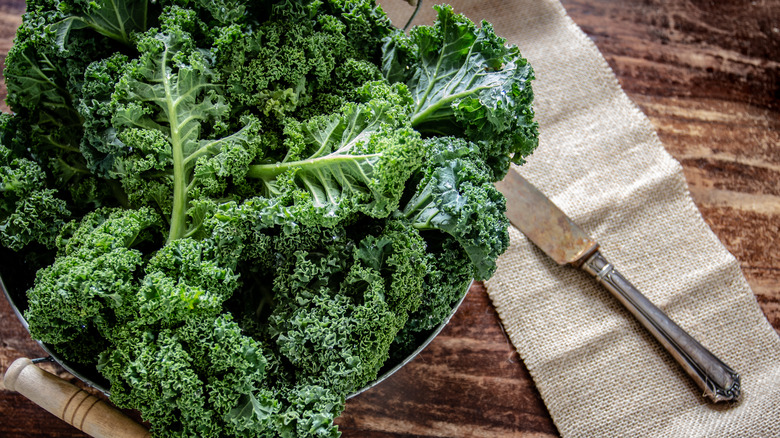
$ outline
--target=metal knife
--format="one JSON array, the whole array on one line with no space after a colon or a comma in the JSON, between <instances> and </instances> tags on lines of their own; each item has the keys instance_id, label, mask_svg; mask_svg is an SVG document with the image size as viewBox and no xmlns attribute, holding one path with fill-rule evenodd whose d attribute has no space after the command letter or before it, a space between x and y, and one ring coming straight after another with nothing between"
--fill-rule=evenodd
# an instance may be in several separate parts
<instances>
[{"instance_id":1,"label":"metal knife","mask_svg":"<svg viewBox=\"0 0 780 438\"><path fill-rule=\"evenodd\" d=\"M624 305L676 360L704 392L705 396L715 402L738 400L740 393L740 378L738 374L695 340L652 303L611 265L599 251L599 244L591 238L535 187L528 182L515 169L511 169L506 177L495 185L507 198L506 215L511 223L527 236L532 242L560 265L572 265L591 274Z\"/></svg>"}]
</instances>

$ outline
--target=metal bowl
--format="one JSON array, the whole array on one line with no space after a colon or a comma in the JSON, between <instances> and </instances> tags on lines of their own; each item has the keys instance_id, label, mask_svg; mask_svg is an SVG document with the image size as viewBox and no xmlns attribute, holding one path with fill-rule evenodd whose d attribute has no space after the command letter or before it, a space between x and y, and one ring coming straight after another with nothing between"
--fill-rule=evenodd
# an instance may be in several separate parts
<instances>
[{"instance_id":1,"label":"metal bowl","mask_svg":"<svg viewBox=\"0 0 780 438\"><path fill-rule=\"evenodd\" d=\"M453 306L451 312L438 326L431 330L427 337L420 343L416 349L400 362L387 363L380 371L378 377L372 382L354 393L350 394L347 398L353 397L381 383L401 368L413 360L444 328L460 306L474 281L470 280L461 296ZM49 357L36 359L35 361L51 360L57 363L70 373L88 385L97 389L109 396L109 382L100 375L95 367L90 367L80 364L75 364L59 357L49 345L36 340L42 349L47 353ZM0 287L11 305L17 317L25 329L29 331L28 323L22 314L27 307L26 291L32 286L32 278L19 279L15 276L6 277L15 280L11 286L7 288L0 271ZM407 30L421 8L423 0L407 1L412 5L416 6L402 30ZM3 249L0 258L3 262L2 271L18 274L25 273L25 268L14 272L15 265L10 267L5 262L9 256Z\"/></svg>"}]
</instances>

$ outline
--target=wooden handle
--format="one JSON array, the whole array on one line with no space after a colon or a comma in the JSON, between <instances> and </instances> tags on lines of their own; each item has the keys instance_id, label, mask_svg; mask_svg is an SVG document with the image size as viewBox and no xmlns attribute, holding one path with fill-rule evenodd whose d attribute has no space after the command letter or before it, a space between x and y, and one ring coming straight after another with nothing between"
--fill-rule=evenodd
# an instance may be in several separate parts
<instances>
[{"instance_id":1,"label":"wooden handle","mask_svg":"<svg viewBox=\"0 0 780 438\"><path fill-rule=\"evenodd\" d=\"M64 380L35 366L29 358L19 358L13 362L6 372L4 378L4 385L7 389L18 392L49 412L89 435L98 438L147 438L152 435L140 424L131 419L118 410L94 396Z\"/></svg>"}]
</instances>

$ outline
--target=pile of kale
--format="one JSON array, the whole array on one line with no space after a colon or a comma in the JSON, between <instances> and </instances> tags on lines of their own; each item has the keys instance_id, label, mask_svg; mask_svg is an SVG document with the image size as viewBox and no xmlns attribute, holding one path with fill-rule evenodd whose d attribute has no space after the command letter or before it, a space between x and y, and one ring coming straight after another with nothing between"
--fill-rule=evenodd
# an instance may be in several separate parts
<instances>
[{"instance_id":1,"label":"pile of kale","mask_svg":"<svg viewBox=\"0 0 780 438\"><path fill-rule=\"evenodd\" d=\"M25 313L31 333L68 361L93 365L110 384L111 399L117 406L139 410L156 436L251 437L339 436L333 421L343 409L346 397L373 381L384 364L403 358L449 314L471 279L488 279L508 242L504 197L492 185L537 146L537 129L532 112L531 66L484 22L480 27L443 5L433 26L415 27L408 35L394 28L374 0L30 0L4 71L12 114L0 115L0 244L35 274Z\"/></svg>"}]
</instances>

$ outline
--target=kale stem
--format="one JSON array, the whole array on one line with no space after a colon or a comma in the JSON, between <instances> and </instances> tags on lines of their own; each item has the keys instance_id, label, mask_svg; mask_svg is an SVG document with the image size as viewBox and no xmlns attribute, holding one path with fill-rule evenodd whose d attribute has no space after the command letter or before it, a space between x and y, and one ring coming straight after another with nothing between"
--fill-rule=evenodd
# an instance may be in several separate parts
<instances>
[{"instance_id":1,"label":"kale stem","mask_svg":"<svg viewBox=\"0 0 780 438\"><path fill-rule=\"evenodd\" d=\"M173 177L174 181L173 194L173 201L168 242L184 237L186 233L187 191L187 185L185 175L185 161L179 123L176 110L176 104L172 99L171 85L169 80L167 66L167 48L162 57L161 77L165 92L168 109L171 138L173 165Z\"/></svg>"},{"instance_id":2,"label":"kale stem","mask_svg":"<svg viewBox=\"0 0 780 438\"><path fill-rule=\"evenodd\" d=\"M458 99L466 97L473 94L479 93L482 90L490 87L484 86L479 88L468 89L462 92L448 96L427 107L424 111L415 114L412 119L412 126L415 127L424 122L428 121L429 117L445 105L448 105Z\"/></svg>"},{"instance_id":3,"label":"kale stem","mask_svg":"<svg viewBox=\"0 0 780 438\"><path fill-rule=\"evenodd\" d=\"M295 167L304 167L310 169L314 169L332 165L341 161L348 162L353 162L364 158L381 157L380 153L375 154L357 155L331 155L320 158L294 161L284 163L264 164L260 164L250 165L246 176L250 178L263 179L271 179Z\"/></svg>"},{"instance_id":4,"label":"kale stem","mask_svg":"<svg viewBox=\"0 0 780 438\"><path fill-rule=\"evenodd\" d=\"M423 190L424 195L410 200L410 204L405 207L401 213L401 217L405 219L410 220L432 202L433 198L431 190ZM411 225L418 230L425 230L434 228L430 225L430 221L435 215L429 218L426 222L420 222L414 221Z\"/></svg>"}]
</instances>

